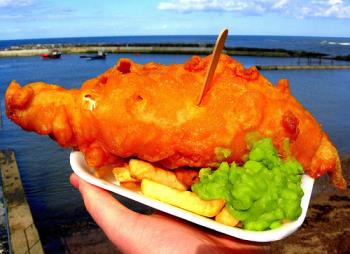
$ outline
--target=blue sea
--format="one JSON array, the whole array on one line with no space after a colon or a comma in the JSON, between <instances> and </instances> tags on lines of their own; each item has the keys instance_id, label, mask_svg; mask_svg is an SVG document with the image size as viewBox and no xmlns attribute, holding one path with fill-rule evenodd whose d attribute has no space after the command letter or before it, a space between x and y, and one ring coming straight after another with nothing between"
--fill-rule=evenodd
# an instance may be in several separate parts
<instances>
[{"instance_id":1,"label":"blue sea","mask_svg":"<svg viewBox=\"0 0 350 254\"><path fill-rule=\"evenodd\" d=\"M37 81L43 81L54 84L59 84L67 88L77 88L86 80L96 76L112 66L121 58L130 58L139 63L153 61L165 64L174 63L182 63L188 60L191 56L187 55L153 55L113 54L107 56L107 60L89 61L79 58L79 55L63 55L61 59L55 60L42 60L39 56L11 58L0 58L0 92L2 123L0 127L0 149L11 149L15 150L22 179L29 203L44 246L48 253L64 253L62 241L69 228L73 228L77 225L86 225L91 223L91 219L85 211L81 198L75 189L70 186L68 179L71 172L69 161L69 150L62 149L47 137L23 131L19 127L8 120L4 111L4 94L10 81L15 79L21 84ZM274 83L279 79L286 78L290 80L292 93L318 120L342 154L350 154L350 70L292 70L290 71L262 71L264 75ZM284 37L264 36L234 36L229 38L228 42L230 46L296 49L340 55L350 54L349 38ZM43 44L50 43L110 43L167 42L212 43L216 40L214 36L158 36L156 37L107 37L85 38L45 39L8 41L0 41L0 48L27 43ZM297 59L291 58L251 57L234 57L248 67L254 65L296 64ZM137 204L128 204L137 209Z\"/></svg>"}]
</instances>

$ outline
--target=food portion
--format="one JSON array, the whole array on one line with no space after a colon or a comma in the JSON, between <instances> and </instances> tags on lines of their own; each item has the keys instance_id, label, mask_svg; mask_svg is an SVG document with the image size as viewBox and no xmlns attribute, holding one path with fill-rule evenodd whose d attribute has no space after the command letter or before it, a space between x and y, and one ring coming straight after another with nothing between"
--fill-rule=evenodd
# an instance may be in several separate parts
<instances>
[{"instance_id":1,"label":"food portion","mask_svg":"<svg viewBox=\"0 0 350 254\"><path fill-rule=\"evenodd\" d=\"M238 166L235 162L230 165L223 161L217 169L204 168L199 171L199 175L188 190L177 188L170 179L176 178L175 173L155 166L149 163L134 159L130 160L128 165L111 169L117 181L128 188L128 183L135 183L135 179L140 182L141 188L137 190L146 196L206 217L214 218L218 222L230 226L238 226L248 230L260 231L277 228L287 222L297 220L302 213L301 200L304 194L301 185L301 180L303 169L299 162L292 158L282 160L273 146L271 140L266 138L255 142L244 165ZM152 177L155 170L165 171L156 178ZM115 171L124 173L116 174Z\"/></svg>"},{"instance_id":2,"label":"food portion","mask_svg":"<svg viewBox=\"0 0 350 254\"><path fill-rule=\"evenodd\" d=\"M225 162L221 163L220 167L215 171L209 168L202 169L199 173L200 181L192 186L192 190L201 198L205 200L224 199L226 202L226 207L230 214L236 219L242 222L245 229L258 231L275 228L279 226L285 221L292 221L297 219L301 214L302 210L300 205L302 197L304 193L301 187L301 176L303 172L302 166L294 159L281 160L278 155L272 144L271 139L263 139L255 143L249 154L249 158L242 166L238 166L234 163L230 165Z\"/></svg>"},{"instance_id":3,"label":"food portion","mask_svg":"<svg viewBox=\"0 0 350 254\"><path fill-rule=\"evenodd\" d=\"M64 147L72 147L83 152L89 165L96 168L121 162L125 158L136 158L151 162L168 169L182 169L209 167L216 167L222 162L242 164L246 161L249 148L251 143L261 138L270 138L282 157L293 156L301 163L306 173L315 178L329 173L334 184L341 189L346 188L337 151L319 125L309 112L304 109L291 94L287 80L280 80L275 87L253 67L246 69L238 62L226 55L221 55L214 78L200 106L196 105L198 94L203 83L210 56L202 58L196 56L183 64L162 65L157 63L137 64L127 59L120 59L118 64L96 78L86 81L80 89L65 89L56 85L46 84L42 82L32 83L22 87L14 81L10 84L5 96L7 114L9 118L26 130L48 135ZM190 182L192 177L178 171L182 178Z\"/></svg>"},{"instance_id":4,"label":"food portion","mask_svg":"<svg viewBox=\"0 0 350 254\"><path fill-rule=\"evenodd\" d=\"M138 160L132 159L129 163L130 173L131 175L140 180L144 179L146 178L165 185L178 190L183 191L187 189L187 187L180 181L178 179L174 173L167 170L162 169L158 167L155 167L149 163Z\"/></svg>"},{"instance_id":5,"label":"food portion","mask_svg":"<svg viewBox=\"0 0 350 254\"><path fill-rule=\"evenodd\" d=\"M217 215L223 207L225 205L225 201L222 199L213 199L209 201L205 201L199 197L194 192L188 191L181 191L153 181L149 180L146 178L142 180L141 187L141 191L144 195L175 206L193 212L193 213L207 217L213 217Z\"/></svg>"},{"instance_id":6,"label":"food portion","mask_svg":"<svg viewBox=\"0 0 350 254\"><path fill-rule=\"evenodd\" d=\"M233 227L239 224L239 220L234 217L225 206L220 212L220 213L215 216L215 220L220 223L225 225Z\"/></svg>"},{"instance_id":7,"label":"food portion","mask_svg":"<svg viewBox=\"0 0 350 254\"><path fill-rule=\"evenodd\" d=\"M121 59L118 64L96 78L86 81L80 89L68 89L40 82L22 87L14 81L10 85L5 96L7 116L24 129L49 136L64 147L70 147L82 151L88 164L96 169L95 176L102 178L112 174L120 185L154 199L215 220L223 224L257 231L273 229L298 218L302 211L300 204L303 193L301 186L301 176L304 172L315 178L328 173L336 187L343 189L347 187L342 173L337 150L311 114L303 108L291 94L287 80L280 80L275 87L253 67L246 69L238 62L226 55L222 55L212 82L200 105L196 105L198 94L203 83L210 56L204 58L194 57L184 64L162 65L154 63L139 65L127 59Z\"/></svg>"}]
</instances>

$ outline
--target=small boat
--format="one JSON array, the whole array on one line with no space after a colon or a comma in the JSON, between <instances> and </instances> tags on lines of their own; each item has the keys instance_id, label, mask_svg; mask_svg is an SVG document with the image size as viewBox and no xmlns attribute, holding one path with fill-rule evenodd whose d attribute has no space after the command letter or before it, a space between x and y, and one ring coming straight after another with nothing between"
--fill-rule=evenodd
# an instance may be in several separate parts
<instances>
[{"instance_id":1,"label":"small boat","mask_svg":"<svg viewBox=\"0 0 350 254\"><path fill-rule=\"evenodd\" d=\"M48 53L45 53L41 55L43 59L59 59L61 57L62 53L58 50L52 50Z\"/></svg>"},{"instance_id":2,"label":"small boat","mask_svg":"<svg viewBox=\"0 0 350 254\"><path fill-rule=\"evenodd\" d=\"M105 52L99 51L98 54L94 55L84 55L80 56L80 58L84 58L88 60L102 60L106 59L106 55L107 55Z\"/></svg>"}]
</instances>

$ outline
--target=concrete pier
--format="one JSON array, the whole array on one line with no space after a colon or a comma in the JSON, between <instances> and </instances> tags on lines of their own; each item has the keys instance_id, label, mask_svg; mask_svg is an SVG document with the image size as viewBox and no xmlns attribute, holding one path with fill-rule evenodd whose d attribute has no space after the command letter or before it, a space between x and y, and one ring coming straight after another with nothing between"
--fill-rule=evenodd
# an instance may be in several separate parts
<instances>
[{"instance_id":1,"label":"concrete pier","mask_svg":"<svg viewBox=\"0 0 350 254\"><path fill-rule=\"evenodd\" d=\"M7 211L8 225L8 229L10 253L17 254L42 254L44 253L40 238L32 217L31 211L26 198L19 172L14 151L0 151L0 165L4 198L5 204Z\"/></svg>"},{"instance_id":2,"label":"concrete pier","mask_svg":"<svg viewBox=\"0 0 350 254\"><path fill-rule=\"evenodd\" d=\"M62 45L62 46L42 48L31 47L26 47L11 49L0 50L0 57L10 57L31 56L40 55L45 53L49 53L51 49L56 49L60 51L64 54L78 54L97 53L99 50L110 54L126 53L143 54L186 54L195 55L202 54L207 55L212 53L213 47L196 46L186 45L180 47L178 46L165 46L139 45L131 46L125 45L117 46L119 45L111 46L108 45L104 46L92 45L80 46L70 45L72 46ZM290 52L269 50L265 51L248 49L242 49L226 48L222 52L231 55L256 56L283 57L290 57Z\"/></svg>"},{"instance_id":3,"label":"concrete pier","mask_svg":"<svg viewBox=\"0 0 350 254\"><path fill-rule=\"evenodd\" d=\"M48 53L51 49L56 49L65 54L97 53L99 51L103 51L107 53L126 53L149 54L210 54L213 50L214 44L190 43L142 43L118 44L99 43L95 44L40 44L30 45L12 46L12 47L0 50L0 57L29 56L39 55L44 53ZM258 56L279 57L325 57L326 55L322 53L301 51L297 51L282 49L258 48L234 47L225 47L223 52L230 55Z\"/></svg>"},{"instance_id":4,"label":"concrete pier","mask_svg":"<svg viewBox=\"0 0 350 254\"><path fill-rule=\"evenodd\" d=\"M337 70L341 69L348 70L350 69L350 65L263 65L259 66L256 66L258 70Z\"/></svg>"},{"instance_id":5,"label":"concrete pier","mask_svg":"<svg viewBox=\"0 0 350 254\"><path fill-rule=\"evenodd\" d=\"M0 50L0 57L11 57L34 56L39 56L54 49L61 51L64 54L95 54L100 51L110 54L130 53L133 54L174 54L197 55L208 55L212 53L214 44L193 44L179 43L155 44L139 43L137 44L46 44L14 46L9 48ZM322 53L301 51L297 51L281 49L255 48L233 47L225 47L223 53L233 56L245 56L268 57L286 57L302 59L307 59L307 64L289 65L266 65L256 66L260 70L329 70L350 69L350 64L333 64L334 59L335 60L350 61L350 56L327 56ZM332 64L321 64L323 60L331 61ZM312 60L317 60L318 64L312 64Z\"/></svg>"}]
</instances>

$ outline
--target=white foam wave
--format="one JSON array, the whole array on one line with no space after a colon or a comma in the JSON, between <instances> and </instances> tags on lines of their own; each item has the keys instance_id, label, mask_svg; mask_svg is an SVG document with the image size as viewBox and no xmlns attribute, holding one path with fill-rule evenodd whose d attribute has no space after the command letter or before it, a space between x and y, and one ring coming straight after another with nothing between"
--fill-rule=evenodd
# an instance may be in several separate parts
<instances>
[{"instance_id":1,"label":"white foam wave","mask_svg":"<svg viewBox=\"0 0 350 254\"><path fill-rule=\"evenodd\" d=\"M319 43L323 45L325 44L332 45L350 46L350 42L341 42L327 41L323 41Z\"/></svg>"}]
</instances>

